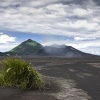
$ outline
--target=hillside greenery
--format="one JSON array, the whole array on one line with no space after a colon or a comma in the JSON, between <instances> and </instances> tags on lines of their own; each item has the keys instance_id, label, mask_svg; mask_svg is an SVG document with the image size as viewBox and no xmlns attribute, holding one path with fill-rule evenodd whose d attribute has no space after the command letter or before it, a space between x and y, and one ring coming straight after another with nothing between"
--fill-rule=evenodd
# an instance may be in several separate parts
<instances>
[{"instance_id":1,"label":"hillside greenery","mask_svg":"<svg viewBox=\"0 0 100 100\"><path fill-rule=\"evenodd\" d=\"M19 45L8 52L10 54L15 54L24 55L28 55L33 54L33 55L37 52L38 52L41 47L42 47L41 44L38 43L30 39L26 40L28 41L23 42Z\"/></svg>"}]
</instances>

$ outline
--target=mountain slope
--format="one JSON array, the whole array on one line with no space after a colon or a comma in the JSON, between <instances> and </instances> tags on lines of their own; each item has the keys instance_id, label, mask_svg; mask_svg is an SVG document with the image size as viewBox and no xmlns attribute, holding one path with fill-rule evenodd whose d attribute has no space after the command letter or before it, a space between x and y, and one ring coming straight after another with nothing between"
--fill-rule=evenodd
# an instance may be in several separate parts
<instances>
[{"instance_id":1,"label":"mountain slope","mask_svg":"<svg viewBox=\"0 0 100 100\"><path fill-rule=\"evenodd\" d=\"M37 43L37 42L30 39L28 39L28 40L21 43L21 44L9 51L10 54L14 54L25 55L29 55L34 54L43 46L41 44Z\"/></svg>"},{"instance_id":2,"label":"mountain slope","mask_svg":"<svg viewBox=\"0 0 100 100\"><path fill-rule=\"evenodd\" d=\"M53 46L55 45L51 46L46 46L41 48L37 53L37 55L46 56L56 56L67 57L71 58L70 57L72 58L73 57L91 57L95 55L85 53L78 50L70 46L63 45L59 45Z\"/></svg>"},{"instance_id":3,"label":"mountain slope","mask_svg":"<svg viewBox=\"0 0 100 100\"><path fill-rule=\"evenodd\" d=\"M54 56L57 57L55 56L63 57L72 58L76 58L91 57L99 57L91 54L90 54L82 52L70 46L62 45L56 45L56 44L49 46L43 46L35 41L34 41L30 39L27 39L29 40L23 42L19 45L8 52L2 53L1 51L0 56L5 56L9 54L12 55L16 55L16 54L20 55L24 55L27 56L25 55L34 56Z\"/></svg>"}]
</instances>

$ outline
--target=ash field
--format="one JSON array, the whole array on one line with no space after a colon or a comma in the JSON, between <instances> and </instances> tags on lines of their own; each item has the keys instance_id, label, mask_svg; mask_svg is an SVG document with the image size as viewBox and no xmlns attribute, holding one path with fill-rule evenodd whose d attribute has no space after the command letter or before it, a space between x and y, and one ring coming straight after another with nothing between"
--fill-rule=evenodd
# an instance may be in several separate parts
<instances>
[{"instance_id":1,"label":"ash field","mask_svg":"<svg viewBox=\"0 0 100 100\"><path fill-rule=\"evenodd\" d=\"M44 79L47 83L44 90L39 91L29 90L22 90L18 88L12 87L6 87L4 88L0 87L0 100L100 100L100 58L71 58L53 57L33 57L35 58L30 57L26 57L22 59L24 59L28 62L32 64L33 68L34 68L40 72ZM0 57L0 62L3 58L4 60L4 57Z\"/></svg>"}]
</instances>

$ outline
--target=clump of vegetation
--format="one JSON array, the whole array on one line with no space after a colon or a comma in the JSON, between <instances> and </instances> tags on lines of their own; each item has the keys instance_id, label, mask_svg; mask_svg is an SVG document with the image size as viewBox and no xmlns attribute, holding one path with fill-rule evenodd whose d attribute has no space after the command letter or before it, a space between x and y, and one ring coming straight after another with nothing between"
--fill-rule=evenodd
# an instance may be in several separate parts
<instances>
[{"instance_id":1,"label":"clump of vegetation","mask_svg":"<svg viewBox=\"0 0 100 100\"><path fill-rule=\"evenodd\" d=\"M7 58L1 62L1 66L0 67L2 67L2 69L0 73L1 73L0 76L0 85L3 86L19 86L23 89L28 89L26 88L31 89L41 89L43 87L44 83L42 78L38 72L32 68L30 64L25 61L21 59L15 58Z\"/></svg>"}]
</instances>

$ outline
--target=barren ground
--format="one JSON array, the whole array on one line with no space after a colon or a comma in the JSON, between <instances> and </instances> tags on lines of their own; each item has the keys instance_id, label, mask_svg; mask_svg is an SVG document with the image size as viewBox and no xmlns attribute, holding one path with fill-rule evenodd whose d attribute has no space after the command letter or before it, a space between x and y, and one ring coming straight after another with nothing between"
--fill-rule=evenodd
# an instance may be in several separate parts
<instances>
[{"instance_id":1,"label":"barren ground","mask_svg":"<svg viewBox=\"0 0 100 100\"><path fill-rule=\"evenodd\" d=\"M9 87L5 88L0 87L0 100L100 100L100 59L73 59L49 57L43 57L38 58L23 58L32 64L33 68L37 69L41 74L44 78L48 84L46 86L45 90L43 91L24 90L24 91L18 88L12 87L14 88Z\"/></svg>"}]
</instances>

